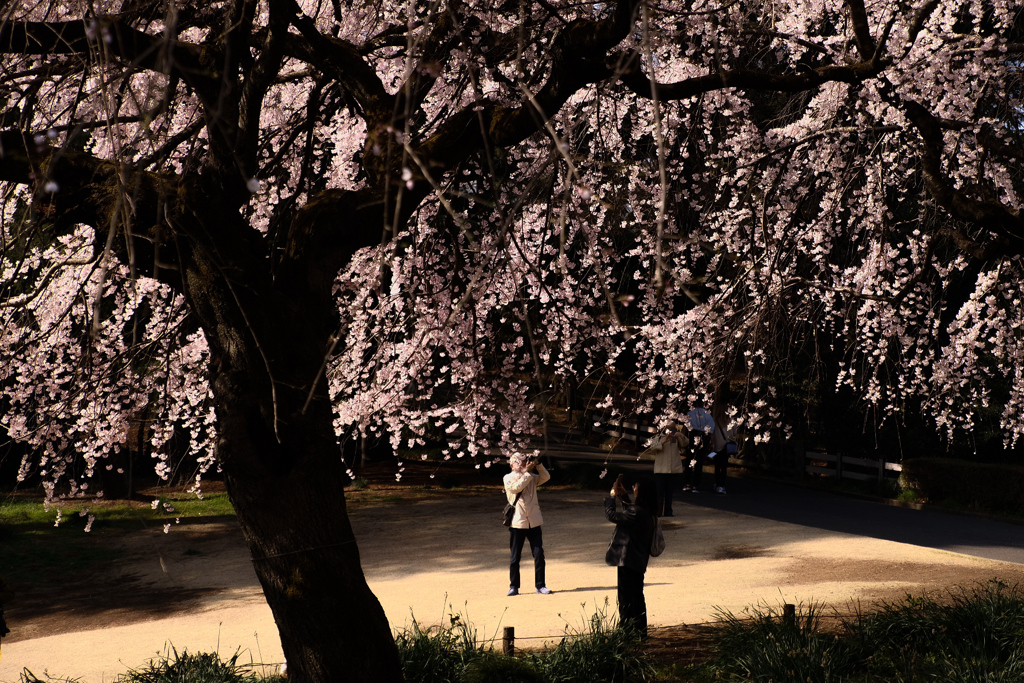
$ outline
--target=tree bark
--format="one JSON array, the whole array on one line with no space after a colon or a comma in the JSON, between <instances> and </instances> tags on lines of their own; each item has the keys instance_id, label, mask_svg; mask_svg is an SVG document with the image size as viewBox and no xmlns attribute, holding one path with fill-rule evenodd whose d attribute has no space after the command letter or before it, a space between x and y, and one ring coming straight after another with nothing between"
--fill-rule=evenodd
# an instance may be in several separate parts
<instances>
[{"instance_id":1,"label":"tree bark","mask_svg":"<svg viewBox=\"0 0 1024 683\"><path fill-rule=\"evenodd\" d=\"M208 185L185 195L192 210L182 210L179 239L186 295L203 328L210 349L209 380L215 403L218 435L217 456L258 577L278 627L291 681L323 683L342 680L364 683L399 683L403 677L394 638L382 607L367 585L344 499L345 467L336 435L327 379L321 371L330 347L329 338L337 323L337 310L329 291L333 280L310 267L303 277L271 277L261 244L245 242L245 226L231 207L222 206ZM365 226L356 221L349 228L359 234Z\"/></svg>"},{"instance_id":2,"label":"tree bark","mask_svg":"<svg viewBox=\"0 0 1024 683\"><path fill-rule=\"evenodd\" d=\"M265 390L220 376L216 385L219 429L218 454L225 474L227 489L251 553L254 567L277 625L291 681L337 681L344 671L344 681L386 683L403 681L395 643L385 613L364 578L356 541L348 518L344 493L345 473L327 401L315 401L305 416L293 409L298 391L279 398L278 418L288 422L287 429L267 428Z\"/></svg>"}]
</instances>

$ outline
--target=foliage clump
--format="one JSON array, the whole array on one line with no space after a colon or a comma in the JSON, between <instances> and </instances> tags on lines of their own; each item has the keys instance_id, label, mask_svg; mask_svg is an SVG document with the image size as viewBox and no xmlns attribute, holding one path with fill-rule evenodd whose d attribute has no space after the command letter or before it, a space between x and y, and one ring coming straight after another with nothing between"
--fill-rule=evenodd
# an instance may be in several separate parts
<instances>
[{"instance_id":1,"label":"foliage clump","mask_svg":"<svg viewBox=\"0 0 1024 683\"><path fill-rule=\"evenodd\" d=\"M810 606L787 620L771 608L752 609L746 619L723 612L713 660L690 668L688 681L805 681L809 683L919 683L938 681L949 683L1024 681L1024 590L996 580L969 588L957 588L936 596L916 597L908 594L902 601L884 603L872 613L841 620L838 630L823 628L820 607Z\"/></svg>"},{"instance_id":2,"label":"foliage clump","mask_svg":"<svg viewBox=\"0 0 1024 683\"><path fill-rule=\"evenodd\" d=\"M395 636L406 680L412 683L603 683L639 683L652 680L653 669L639 639L634 632L618 628L604 610L598 610L588 619L584 629L568 632L553 650L538 652L528 652L521 658L500 655L479 639L475 630L459 615L450 615L448 626L439 626L425 629L416 621Z\"/></svg>"}]
</instances>

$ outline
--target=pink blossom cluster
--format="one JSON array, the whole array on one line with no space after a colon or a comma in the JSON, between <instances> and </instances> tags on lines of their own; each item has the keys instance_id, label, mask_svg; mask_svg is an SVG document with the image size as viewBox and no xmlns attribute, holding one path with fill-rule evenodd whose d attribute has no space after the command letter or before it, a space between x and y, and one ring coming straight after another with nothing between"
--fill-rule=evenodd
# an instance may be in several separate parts
<instances>
[{"instance_id":1,"label":"pink blossom cluster","mask_svg":"<svg viewBox=\"0 0 1024 683\"><path fill-rule=\"evenodd\" d=\"M408 221L381 226L381 244L358 251L333 281L340 325L326 363L338 440L355 435L388 439L397 450L440 444L447 457L469 456L487 467L508 450L526 450L569 387L612 416L644 414L673 422L724 383L743 387L731 420L761 442L792 433L781 395L792 376L852 389L883 418L917 403L947 436L974 427L979 411L997 408L1009 444L1024 434L1024 299L1019 238L956 207L995 206L1019 222L1024 205L1020 159L1022 46L1008 39L1021 10L1010 0L966 0L917 6L867 2L862 24L847 2L816 0L759 5L691 0L640 3L626 37L603 57L608 72L590 78L591 61L563 74L551 47L577 23L609 18L616 3L520 3L533 25L508 3L466 2L334 3L300 0L301 15L332 44L351 48L387 95L405 94L408 111L396 111L386 126L372 121L342 80L295 53L286 55L259 105L255 168L244 171L249 200L238 210L270 258L303 207L324 194L386 187L380 202L417 201ZM185 299L109 254L107 227L79 227L49 242L32 237L45 222L24 186L4 182L0 386L3 427L36 450L22 470L45 474L52 497L96 495L90 475L115 463L135 424L144 423L158 474L171 474L169 443L180 436L205 470L214 464L216 431L203 330L191 327ZM80 19L90 23L86 56L4 55L5 86L42 147L67 144L104 159L180 181L202 164L215 129L194 88L160 70L129 69L112 54L102 12L118 12L120 3L53 2L14 9L10 20ZM478 151L448 167L425 156L457 111L487 117L527 110L536 132L501 146L502 129L489 130ZM215 37L207 28L171 24L169 15L138 23L139 31L194 54ZM580 85L564 99L545 99L548 81L573 77ZM271 27L269 3L258 3L252 54ZM924 106L939 133L926 137L910 103ZM434 31L442 20L454 22L442 50ZM791 81L813 73L820 82L796 87ZM42 193L58 197L61 185L51 178ZM54 75L35 88L44 68Z\"/></svg>"}]
</instances>

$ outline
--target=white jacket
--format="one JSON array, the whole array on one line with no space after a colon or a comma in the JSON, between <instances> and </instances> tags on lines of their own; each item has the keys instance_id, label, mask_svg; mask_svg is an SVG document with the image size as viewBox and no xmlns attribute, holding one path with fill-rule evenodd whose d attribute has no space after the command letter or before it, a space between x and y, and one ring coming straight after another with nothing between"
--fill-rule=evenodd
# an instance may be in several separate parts
<instances>
[{"instance_id":1,"label":"white jacket","mask_svg":"<svg viewBox=\"0 0 1024 683\"><path fill-rule=\"evenodd\" d=\"M525 529L542 526L543 521L537 495L537 487L550 479L550 475L544 466L538 462L537 473L512 471L504 476L503 483L508 503L512 504L518 492L522 494L517 502L514 516L511 526L518 529Z\"/></svg>"}]
</instances>

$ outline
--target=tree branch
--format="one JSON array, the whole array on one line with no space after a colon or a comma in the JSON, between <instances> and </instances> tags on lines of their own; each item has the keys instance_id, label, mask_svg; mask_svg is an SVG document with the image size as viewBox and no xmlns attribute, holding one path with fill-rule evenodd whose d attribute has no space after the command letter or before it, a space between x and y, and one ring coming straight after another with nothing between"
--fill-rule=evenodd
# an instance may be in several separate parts
<instances>
[{"instance_id":1,"label":"tree branch","mask_svg":"<svg viewBox=\"0 0 1024 683\"><path fill-rule=\"evenodd\" d=\"M921 157L923 176L929 192L940 206L949 212L954 217L982 227L994 233L1007 252L1016 255L1024 254L1024 224L1020 212L993 200L987 201L976 200L955 187L946 176L942 168L943 136L939 121L919 103L909 100L904 103L904 110L908 118L917 129L923 141Z\"/></svg>"},{"instance_id":2,"label":"tree branch","mask_svg":"<svg viewBox=\"0 0 1024 683\"><path fill-rule=\"evenodd\" d=\"M109 40L107 50L138 67L158 72L178 74L192 87L201 92L216 92L220 82L200 62L200 47L174 40L169 46L166 36L155 36L136 30L116 17L102 17L93 19L57 22L16 22L8 21L0 23L0 53L32 55L77 54L88 55L100 41Z\"/></svg>"},{"instance_id":3,"label":"tree branch","mask_svg":"<svg viewBox=\"0 0 1024 683\"><path fill-rule=\"evenodd\" d=\"M19 131L5 130L0 133L0 180L33 187L32 207L39 220L45 223L54 236L71 233L80 223L99 229L108 227L118 209L118 197L127 194L132 224L121 227L130 233L128 240L115 240L117 257L124 263L133 262L141 274L157 278L181 291L182 282L173 264L158 263L158 253L165 258L174 250L167 248L159 250L172 239L165 216L177 212L177 178L134 170L122 175L117 163L98 159L88 154L70 149L51 149L45 136L28 136Z\"/></svg>"},{"instance_id":4,"label":"tree branch","mask_svg":"<svg viewBox=\"0 0 1024 683\"><path fill-rule=\"evenodd\" d=\"M865 61L871 60L876 53L877 47L871 33L866 10L863 0L846 0L854 32L855 39L861 59Z\"/></svg>"},{"instance_id":5,"label":"tree branch","mask_svg":"<svg viewBox=\"0 0 1024 683\"><path fill-rule=\"evenodd\" d=\"M341 39L325 36L318 30L314 21L305 15L298 15L291 22L300 32L301 36L289 35L282 47L287 55L313 65L323 73L333 79L355 99L366 117L368 129L387 121L395 108L395 98L387 92L375 70L367 64L355 46Z\"/></svg>"}]
</instances>

